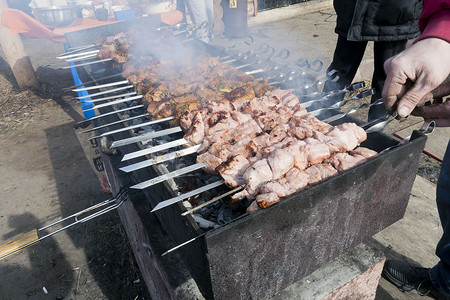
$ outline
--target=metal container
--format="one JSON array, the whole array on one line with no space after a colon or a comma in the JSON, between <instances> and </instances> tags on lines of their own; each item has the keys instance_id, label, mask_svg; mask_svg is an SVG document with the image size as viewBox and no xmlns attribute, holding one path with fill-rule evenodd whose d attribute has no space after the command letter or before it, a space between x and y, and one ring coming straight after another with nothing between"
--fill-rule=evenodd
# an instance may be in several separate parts
<instances>
[{"instance_id":1,"label":"metal container","mask_svg":"<svg viewBox=\"0 0 450 300\"><path fill-rule=\"evenodd\" d=\"M77 18L77 12L78 6L64 6L62 7L56 6L49 7L35 8L34 12L37 18L42 24L50 26L59 27L63 27L72 24Z\"/></svg>"}]
</instances>

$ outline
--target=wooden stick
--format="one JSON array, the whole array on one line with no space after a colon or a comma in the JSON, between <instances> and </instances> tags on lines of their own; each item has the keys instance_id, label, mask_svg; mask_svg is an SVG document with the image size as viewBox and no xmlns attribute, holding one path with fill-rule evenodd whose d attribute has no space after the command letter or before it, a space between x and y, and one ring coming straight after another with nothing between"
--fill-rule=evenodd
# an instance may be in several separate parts
<instances>
[{"instance_id":1,"label":"wooden stick","mask_svg":"<svg viewBox=\"0 0 450 300\"><path fill-rule=\"evenodd\" d=\"M12 239L1 245L0 246L0 260L22 249L24 249L24 246L30 246L38 242L39 238L37 228L26 233Z\"/></svg>"}]
</instances>

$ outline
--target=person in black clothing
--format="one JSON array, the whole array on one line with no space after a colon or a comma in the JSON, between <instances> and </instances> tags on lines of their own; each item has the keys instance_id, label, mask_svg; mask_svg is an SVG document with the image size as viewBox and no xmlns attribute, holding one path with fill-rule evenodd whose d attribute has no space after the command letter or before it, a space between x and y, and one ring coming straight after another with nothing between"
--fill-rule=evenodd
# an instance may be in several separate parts
<instances>
[{"instance_id":1,"label":"person in black clothing","mask_svg":"<svg viewBox=\"0 0 450 300\"><path fill-rule=\"evenodd\" d=\"M335 81L328 80L324 85L324 92L342 89L352 82L363 57L368 41L374 41L374 71L372 79L372 87L377 91L372 97L372 103L380 98L386 76L383 65L386 60L405 49L408 39L416 38L419 34L418 20L422 9L422 0L334 0L333 3L337 16L335 32L339 35L332 62L327 71L335 70L339 71L339 80ZM386 114L385 108L381 105L372 106L369 112L369 121L381 118Z\"/></svg>"}]
</instances>

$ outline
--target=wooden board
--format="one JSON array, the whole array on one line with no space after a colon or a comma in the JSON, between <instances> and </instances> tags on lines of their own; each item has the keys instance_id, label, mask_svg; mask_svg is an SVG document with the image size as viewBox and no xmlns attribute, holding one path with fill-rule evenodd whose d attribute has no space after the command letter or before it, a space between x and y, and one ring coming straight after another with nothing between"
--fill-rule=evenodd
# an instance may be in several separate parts
<instances>
[{"instance_id":1,"label":"wooden board","mask_svg":"<svg viewBox=\"0 0 450 300\"><path fill-rule=\"evenodd\" d=\"M12 252L16 251L22 247L31 243L36 242L39 240L37 228L24 234L14 238L1 245L0 246L0 257L1 257L9 253Z\"/></svg>"},{"instance_id":2,"label":"wooden board","mask_svg":"<svg viewBox=\"0 0 450 300\"><path fill-rule=\"evenodd\" d=\"M450 135L450 128L446 127L437 127L433 133L428 136L427 142L425 146L424 153L436 159L441 162L444 156ZM418 130L422 126L423 122L415 124L393 134L398 138L402 139L410 135L414 130Z\"/></svg>"}]
</instances>

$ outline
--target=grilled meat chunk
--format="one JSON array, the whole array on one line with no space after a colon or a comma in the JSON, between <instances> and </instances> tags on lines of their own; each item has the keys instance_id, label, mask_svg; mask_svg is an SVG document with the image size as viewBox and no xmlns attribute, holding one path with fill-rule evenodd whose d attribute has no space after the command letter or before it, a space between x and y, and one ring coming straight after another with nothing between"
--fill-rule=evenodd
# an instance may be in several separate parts
<instances>
[{"instance_id":1,"label":"grilled meat chunk","mask_svg":"<svg viewBox=\"0 0 450 300\"><path fill-rule=\"evenodd\" d=\"M216 169L221 175L224 179L226 184L231 187L237 187L245 183L243 179L243 175L249 166L249 162L244 156L240 155L235 155L237 156L233 156L225 162L218 166Z\"/></svg>"},{"instance_id":2,"label":"grilled meat chunk","mask_svg":"<svg viewBox=\"0 0 450 300\"><path fill-rule=\"evenodd\" d=\"M197 112L194 116L192 120L192 124L187 133L185 134L184 138L192 144L190 145L196 145L200 143L204 140L205 136L205 125L203 122L203 118L201 113Z\"/></svg>"},{"instance_id":3,"label":"grilled meat chunk","mask_svg":"<svg viewBox=\"0 0 450 300\"><path fill-rule=\"evenodd\" d=\"M248 168L244 174L244 178L246 185L246 189L250 196L254 196L257 192L261 185L273 179L273 174L268 162L267 159L261 159L256 162L252 165L248 167Z\"/></svg>"},{"instance_id":4,"label":"grilled meat chunk","mask_svg":"<svg viewBox=\"0 0 450 300\"><path fill-rule=\"evenodd\" d=\"M256 197L256 201L259 207L261 208L265 208L270 206L280 201L280 199L276 193L272 192L268 193L260 194Z\"/></svg>"},{"instance_id":5,"label":"grilled meat chunk","mask_svg":"<svg viewBox=\"0 0 450 300\"><path fill-rule=\"evenodd\" d=\"M272 171L273 177L274 180L278 179L285 175L293 166L294 168L294 158L292 154L286 149L277 149L271 153L267 160Z\"/></svg>"},{"instance_id":6,"label":"grilled meat chunk","mask_svg":"<svg viewBox=\"0 0 450 300\"><path fill-rule=\"evenodd\" d=\"M357 147L360 143L367 139L367 136L364 130L360 127L353 123L344 123L334 127L333 129L329 131L326 135L330 140L328 143L329 147L335 152L341 152L350 151Z\"/></svg>"},{"instance_id":7,"label":"grilled meat chunk","mask_svg":"<svg viewBox=\"0 0 450 300\"><path fill-rule=\"evenodd\" d=\"M352 156L362 156L367 159L369 159L378 155L378 153L377 152L367 148L363 147L359 147L349 152Z\"/></svg>"},{"instance_id":8,"label":"grilled meat chunk","mask_svg":"<svg viewBox=\"0 0 450 300\"><path fill-rule=\"evenodd\" d=\"M205 152L197 156L197 162L202 163L203 163L207 166L203 169L207 172L213 174L217 173L216 169L223 161L215 155L212 154L208 152Z\"/></svg>"},{"instance_id":9,"label":"grilled meat chunk","mask_svg":"<svg viewBox=\"0 0 450 300\"><path fill-rule=\"evenodd\" d=\"M332 165L323 163L325 164L319 164L313 165L305 170L309 177L309 184L314 184L324 180L338 173L336 169L334 169Z\"/></svg>"},{"instance_id":10,"label":"grilled meat chunk","mask_svg":"<svg viewBox=\"0 0 450 300\"><path fill-rule=\"evenodd\" d=\"M366 160L363 156L357 155L359 156L353 156L348 153L344 152L342 153L337 153L332 156L328 161L338 172L342 172L353 167L358 164L361 163Z\"/></svg>"},{"instance_id":11,"label":"grilled meat chunk","mask_svg":"<svg viewBox=\"0 0 450 300\"><path fill-rule=\"evenodd\" d=\"M289 190L288 195L295 193L305 188L306 188L309 183L309 174L306 172L294 167L295 168L292 168L287 172L285 176L287 183L289 186Z\"/></svg>"}]
</instances>

